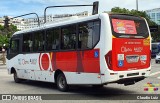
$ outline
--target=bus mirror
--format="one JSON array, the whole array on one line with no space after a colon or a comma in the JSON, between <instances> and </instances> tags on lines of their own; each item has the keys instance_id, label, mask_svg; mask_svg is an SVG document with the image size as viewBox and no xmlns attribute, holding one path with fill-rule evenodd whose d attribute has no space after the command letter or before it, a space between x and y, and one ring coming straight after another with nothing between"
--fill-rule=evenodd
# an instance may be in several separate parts
<instances>
[{"instance_id":1,"label":"bus mirror","mask_svg":"<svg viewBox=\"0 0 160 103\"><path fill-rule=\"evenodd\" d=\"M98 14L99 2L97 1L93 3L93 8L92 15Z\"/></svg>"}]
</instances>

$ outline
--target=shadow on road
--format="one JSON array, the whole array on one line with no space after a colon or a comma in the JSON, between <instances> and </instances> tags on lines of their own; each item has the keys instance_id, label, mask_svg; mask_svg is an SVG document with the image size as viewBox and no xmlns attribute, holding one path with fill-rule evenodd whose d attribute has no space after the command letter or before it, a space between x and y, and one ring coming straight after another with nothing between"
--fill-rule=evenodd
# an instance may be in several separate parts
<instances>
[{"instance_id":1,"label":"shadow on road","mask_svg":"<svg viewBox=\"0 0 160 103\"><path fill-rule=\"evenodd\" d=\"M112 87L108 87L106 86L102 88L94 88L91 86L87 85L79 86L73 85L71 86L70 87L70 88L68 92L60 92L62 97L61 97L62 99L66 98L72 100L73 98L71 97L74 97L74 99L86 99L84 98L89 99L97 99L95 100L104 99L115 99L113 98L125 99L123 98L124 96L122 95L126 94L124 95L134 94L135 92L131 90L124 90L120 88ZM58 91L56 85L57 84L43 82L33 81L32 81L26 80L28 81L24 81L19 84L23 85L27 85L41 88L53 90L53 94L54 94L54 90ZM9 82L13 84L15 82ZM76 96L76 97L73 96L77 95ZM63 97L65 98L62 98Z\"/></svg>"}]
</instances>

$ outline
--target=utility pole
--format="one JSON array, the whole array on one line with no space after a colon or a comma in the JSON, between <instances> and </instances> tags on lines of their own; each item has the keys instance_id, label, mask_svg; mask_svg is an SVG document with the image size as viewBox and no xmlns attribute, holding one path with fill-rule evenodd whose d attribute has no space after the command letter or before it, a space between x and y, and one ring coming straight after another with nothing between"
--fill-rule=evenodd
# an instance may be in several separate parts
<instances>
[{"instance_id":1,"label":"utility pole","mask_svg":"<svg viewBox=\"0 0 160 103\"><path fill-rule=\"evenodd\" d=\"M138 0L136 0L136 9L138 12Z\"/></svg>"}]
</instances>

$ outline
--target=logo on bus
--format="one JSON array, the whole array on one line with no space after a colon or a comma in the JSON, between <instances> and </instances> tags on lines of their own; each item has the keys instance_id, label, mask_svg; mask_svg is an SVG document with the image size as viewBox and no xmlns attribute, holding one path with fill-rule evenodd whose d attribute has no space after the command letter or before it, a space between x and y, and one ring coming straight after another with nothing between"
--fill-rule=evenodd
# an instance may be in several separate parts
<instances>
[{"instance_id":1,"label":"logo on bus","mask_svg":"<svg viewBox=\"0 0 160 103\"><path fill-rule=\"evenodd\" d=\"M50 60L51 62L49 54L45 53L41 53L39 56L39 65L41 70L48 70L51 66Z\"/></svg>"},{"instance_id":2,"label":"logo on bus","mask_svg":"<svg viewBox=\"0 0 160 103\"><path fill-rule=\"evenodd\" d=\"M118 62L118 66L121 67L123 67L124 63L124 61L123 60L119 60Z\"/></svg>"},{"instance_id":3,"label":"logo on bus","mask_svg":"<svg viewBox=\"0 0 160 103\"><path fill-rule=\"evenodd\" d=\"M97 51L94 52L94 57L97 58L99 57L99 52Z\"/></svg>"},{"instance_id":4,"label":"logo on bus","mask_svg":"<svg viewBox=\"0 0 160 103\"><path fill-rule=\"evenodd\" d=\"M127 52L132 52L132 48L128 48L123 46L122 48L121 46L121 52L124 52L122 53Z\"/></svg>"}]
</instances>

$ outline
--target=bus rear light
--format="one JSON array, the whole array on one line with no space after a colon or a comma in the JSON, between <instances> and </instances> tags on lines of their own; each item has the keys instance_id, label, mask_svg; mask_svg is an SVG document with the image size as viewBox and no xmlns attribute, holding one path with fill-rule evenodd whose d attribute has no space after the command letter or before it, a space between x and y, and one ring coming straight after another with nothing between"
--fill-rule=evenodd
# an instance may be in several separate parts
<instances>
[{"instance_id":1,"label":"bus rear light","mask_svg":"<svg viewBox=\"0 0 160 103\"><path fill-rule=\"evenodd\" d=\"M107 65L110 70L112 70L112 51L109 51L105 56L105 58Z\"/></svg>"}]
</instances>

